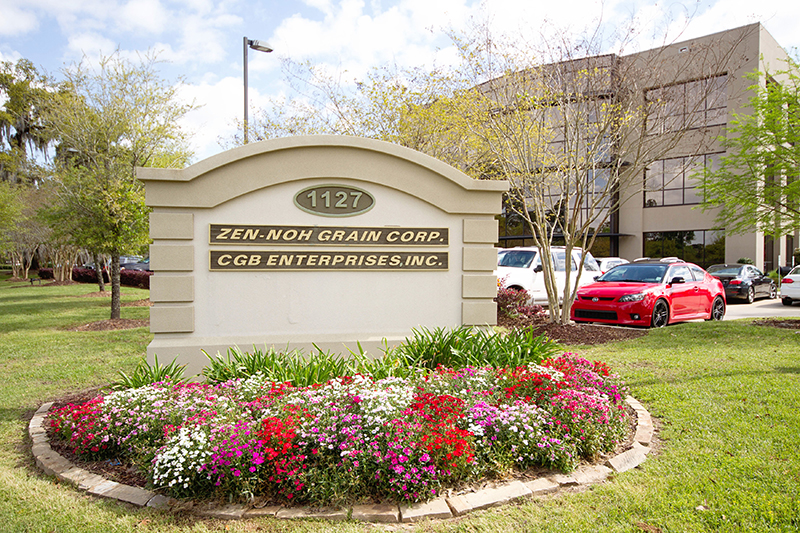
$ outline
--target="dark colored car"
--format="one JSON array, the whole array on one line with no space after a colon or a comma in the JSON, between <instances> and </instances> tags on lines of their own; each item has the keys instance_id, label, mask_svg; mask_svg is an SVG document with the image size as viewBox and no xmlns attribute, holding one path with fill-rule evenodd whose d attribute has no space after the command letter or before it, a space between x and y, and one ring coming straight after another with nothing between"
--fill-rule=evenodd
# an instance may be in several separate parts
<instances>
[{"instance_id":1,"label":"dark colored car","mask_svg":"<svg viewBox=\"0 0 800 533\"><path fill-rule=\"evenodd\" d=\"M133 270L144 271L150 271L149 258L145 258L135 262L121 263L120 266L121 269Z\"/></svg>"},{"instance_id":2,"label":"dark colored car","mask_svg":"<svg viewBox=\"0 0 800 533\"><path fill-rule=\"evenodd\" d=\"M661 327L674 322L697 319L720 320L724 317L726 306L725 293L721 282L696 265L671 259L667 261L648 261L628 263L616 266L601 276L594 282L579 288L571 310L571 319L576 322L594 322L625 325Z\"/></svg>"},{"instance_id":3,"label":"dark colored car","mask_svg":"<svg viewBox=\"0 0 800 533\"><path fill-rule=\"evenodd\" d=\"M733 299L745 301L750 304L757 298L763 297L773 299L777 297L777 287L774 281L752 265L742 264L718 264L708 267L708 273L720 280L725 288L726 298L729 301Z\"/></svg>"}]
</instances>

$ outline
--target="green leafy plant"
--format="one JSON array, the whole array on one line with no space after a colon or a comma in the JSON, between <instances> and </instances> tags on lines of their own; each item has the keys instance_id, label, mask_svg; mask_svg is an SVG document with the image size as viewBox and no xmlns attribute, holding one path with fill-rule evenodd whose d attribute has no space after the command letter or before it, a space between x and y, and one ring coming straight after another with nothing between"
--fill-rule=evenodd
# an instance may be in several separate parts
<instances>
[{"instance_id":1,"label":"green leafy plant","mask_svg":"<svg viewBox=\"0 0 800 533\"><path fill-rule=\"evenodd\" d=\"M138 388L159 382L170 381L176 383L186 382L187 380L184 375L186 365L179 365L176 359L164 367L159 363L157 355L154 355L154 364L150 365L144 357L139 362L134 371L130 376L123 371L118 372L120 379L112 383L110 386L112 390L123 390L127 389Z\"/></svg>"},{"instance_id":2,"label":"green leafy plant","mask_svg":"<svg viewBox=\"0 0 800 533\"><path fill-rule=\"evenodd\" d=\"M246 352L237 347L229 348L225 355L212 356L204 352L209 359L209 363L202 373L208 383L221 383L231 379L248 378L258 373L262 374L269 380L280 383L289 382L295 386L306 386L325 382L339 376L351 374L354 370L347 358L324 351L315 346L318 350L307 355L299 350L280 352L270 347L263 350L254 347L253 352Z\"/></svg>"},{"instance_id":3,"label":"green leafy plant","mask_svg":"<svg viewBox=\"0 0 800 533\"><path fill-rule=\"evenodd\" d=\"M398 356L406 365L418 368L434 369L440 366L455 368L492 365L498 367L517 366L530 363L538 363L557 353L559 345L543 336L535 336L529 329L519 330L489 330L464 326L453 329L437 328L431 331L426 328L414 329L412 338L407 338L396 350Z\"/></svg>"}]
</instances>

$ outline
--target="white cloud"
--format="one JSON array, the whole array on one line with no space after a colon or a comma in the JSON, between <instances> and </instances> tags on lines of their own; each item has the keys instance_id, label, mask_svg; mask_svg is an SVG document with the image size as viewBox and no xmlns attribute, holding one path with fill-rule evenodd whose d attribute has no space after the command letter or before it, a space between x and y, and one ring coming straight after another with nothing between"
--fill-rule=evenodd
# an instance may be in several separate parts
<instances>
[{"instance_id":1,"label":"white cloud","mask_svg":"<svg viewBox=\"0 0 800 533\"><path fill-rule=\"evenodd\" d=\"M192 144L195 151L195 161L201 160L221 151L219 140L231 138L236 132L235 119L242 119L243 109L243 87L241 78L226 77L214 83L185 84L180 86L178 90L178 96L180 100L187 103L193 101L204 105L186 115L181 122L181 126L188 132L193 133ZM249 95L252 109L256 109L252 102L261 96L251 88Z\"/></svg>"},{"instance_id":2,"label":"white cloud","mask_svg":"<svg viewBox=\"0 0 800 533\"><path fill-rule=\"evenodd\" d=\"M142 31L153 34L158 34L164 31L167 25L169 19L174 20L178 18L177 14L170 15L159 0L131 0L121 8L117 14L117 22L119 26L128 31L135 32Z\"/></svg>"},{"instance_id":3,"label":"white cloud","mask_svg":"<svg viewBox=\"0 0 800 533\"><path fill-rule=\"evenodd\" d=\"M0 35L7 36L12 36L21 35L35 30L38 26L38 20L35 14L29 10L22 7L12 0L0 0L0 12L3 16L0 16Z\"/></svg>"},{"instance_id":4,"label":"white cloud","mask_svg":"<svg viewBox=\"0 0 800 533\"><path fill-rule=\"evenodd\" d=\"M102 56L107 56L112 54L117 49L118 43L99 34L90 32L84 33L77 33L70 36L68 40L67 49L70 52L66 55L74 61L80 61L84 56L90 61L94 63Z\"/></svg>"}]
</instances>

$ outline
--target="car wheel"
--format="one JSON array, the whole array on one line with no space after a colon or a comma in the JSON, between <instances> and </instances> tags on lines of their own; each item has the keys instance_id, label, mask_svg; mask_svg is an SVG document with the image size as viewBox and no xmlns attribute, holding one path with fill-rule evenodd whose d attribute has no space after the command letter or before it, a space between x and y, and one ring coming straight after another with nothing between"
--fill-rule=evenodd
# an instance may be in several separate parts
<instances>
[{"instance_id":1,"label":"car wheel","mask_svg":"<svg viewBox=\"0 0 800 533\"><path fill-rule=\"evenodd\" d=\"M771 283L769 293L769 298L772 299L776 299L777 297L777 286L773 283Z\"/></svg>"},{"instance_id":2,"label":"car wheel","mask_svg":"<svg viewBox=\"0 0 800 533\"><path fill-rule=\"evenodd\" d=\"M707 320L711 320L718 321L723 319L725 314L725 303L721 296L717 296L712 303L712 307L710 315Z\"/></svg>"},{"instance_id":3,"label":"car wheel","mask_svg":"<svg viewBox=\"0 0 800 533\"><path fill-rule=\"evenodd\" d=\"M791 306L793 302L791 298L784 297L783 299L782 297L782 304L785 306Z\"/></svg>"},{"instance_id":4,"label":"car wheel","mask_svg":"<svg viewBox=\"0 0 800 533\"><path fill-rule=\"evenodd\" d=\"M656 328L665 327L669 321L669 307L666 301L662 299L658 299L654 305L651 320L651 327Z\"/></svg>"},{"instance_id":5,"label":"car wheel","mask_svg":"<svg viewBox=\"0 0 800 533\"><path fill-rule=\"evenodd\" d=\"M754 302L755 298L755 288L751 286L748 290L746 297L746 300L748 304L752 304Z\"/></svg>"}]
</instances>

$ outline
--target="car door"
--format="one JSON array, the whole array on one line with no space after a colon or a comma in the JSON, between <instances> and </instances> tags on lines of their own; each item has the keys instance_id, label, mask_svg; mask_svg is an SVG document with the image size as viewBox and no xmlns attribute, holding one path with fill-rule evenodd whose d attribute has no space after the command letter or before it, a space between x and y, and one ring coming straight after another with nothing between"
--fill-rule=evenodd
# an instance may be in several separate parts
<instances>
[{"instance_id":1,"label":"car door","mask_svg":"<svg viewBox=\"0 0 800 533\"><path fill-rule=\"evenodd\" d=\"M757 297L767 297L769 296L771 280L759 270L752 266L747 266L748 274L755 289L755 293Z\"/></svg>"},{"instance_id":2,"label":"car door","mask_svg":"<svg viewBox=\"0 0 800 533\"><path fill-rule=\"evenodd\" d=\"M686 318L696 313L698 301L697 291L698 289L693 277L688 267L684 265L675 265L670 268L667 279L668 287L672 308L672 317L681 319ZM683 278L684 283L670 283L677 277Z\"/></svg>"},{"instance_id":3,"label":"car door","mask_svg":"<svg viewBox=\"0 0 800 533\"><path fill-rule=\"evenodd\" d=\"M713 300L712 287L706 278L707 274L703 269L695 265L690 265L690 269L694 277L695 282L697 301L697 310L705 315L710 313Z\"/></svg>"}]
</instances>

